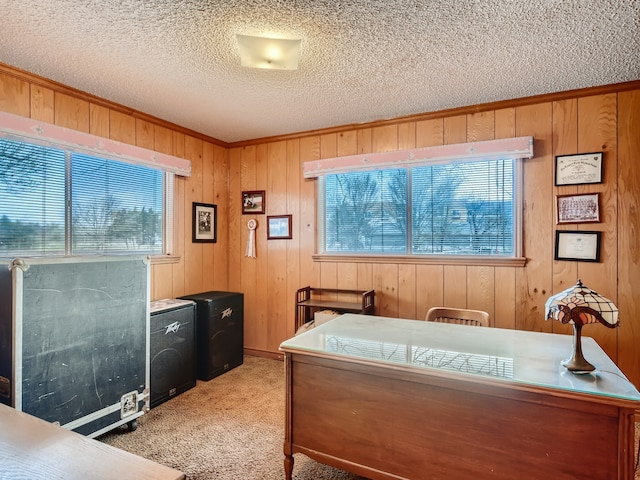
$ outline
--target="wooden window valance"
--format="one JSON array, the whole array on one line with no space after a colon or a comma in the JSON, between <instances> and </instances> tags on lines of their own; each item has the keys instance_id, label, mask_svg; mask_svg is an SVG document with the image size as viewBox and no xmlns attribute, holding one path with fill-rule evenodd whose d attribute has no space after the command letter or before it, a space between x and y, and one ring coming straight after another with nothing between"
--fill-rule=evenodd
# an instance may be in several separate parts
<instances>
[{"instance_id":1,"label":"wooden window valance","mask_svg":"<svg viewBox=\"0 0 640 480\"><path fill-rule=\"evenodd\" d=\"M303 178L313 178L327 174L343 173L358 170L367 170L450 162L461 160L467 161L482 160L518 159L533 158L533 136L527 136L504 139L436 146L378 153L372 153L338 157L304 162L303 167Z\"/></svg>"},{"instance_id":2,"label":"wooden window valance","mask_svg":"<svg viewBox=\"0 0 640 480\"><path fill-rule=\"evenodd\" d=\"M66 128L24 117L0 111L0 138L38 144L47 147L61 147L78 153L146 166L182 176L191 176L191 162L181 158L90 134Z\"/></svg>"}]
</instances>

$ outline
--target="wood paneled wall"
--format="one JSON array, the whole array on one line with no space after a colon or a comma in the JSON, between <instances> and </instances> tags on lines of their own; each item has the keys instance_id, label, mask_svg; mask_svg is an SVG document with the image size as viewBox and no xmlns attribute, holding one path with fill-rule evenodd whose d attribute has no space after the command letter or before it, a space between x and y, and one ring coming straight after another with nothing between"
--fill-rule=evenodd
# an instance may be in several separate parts
<instances>
[{"instance_id":1,"label":"wood paneled wall","mask_svg":"<svg viewBox=\"0 0 640 480\"><path fill-rule=\"evenodd\" d=\"M156 263L152 267L152 298L164 298L211 290L241 291L245 294L245 350L264 355L277 355L279 344L294 333L294 293L301 286L376 289L377 315L422 319L431 305L444 305L488 310L494 327L565 333L571 328L544 320L544 302L551 295L575 283L578 279L618 303L622 325L616 330L597 325L586 326L583 334L594 337L638 387L640 382L640 306L635 288L640 282L640 167L640 84L630 88L609 87L496 104L495 108L482 106L351 128L338 128L231 146L49 81L0 64L0 110L34 118L192 160L193 177L176 179L176 249L180 261ZM301 164L308 160L338 156L526 135L535 136L535 158L525 162L524 179L524 267L429 264L398 262L314 262L316 236L316 181L302 179ZM604 151L604 183L595 185L554 187L554 155ZM555 229L602 230L601 263L553 261ZM556 194L601 192L601 224L556 226L554 207ZM193 201L218 204L218 242L212 245L191 243L191 205ZM293 215L293 238L289 240L266 240L266 216L282 214ZM265 190L267 215L241 215L241 191ZM256 218L259 226L256 232L257 258L244 257L250 218Z\"/></svg>"},{"instance_id":2,"label":"wood paneled wall","mask_svg":"<svg viewBox=\"0 0 640 480\"><path fill-rule=\"evenodd\" d=\"M594 337L636 385L640 385L640 301L635 292L640 280L640 167L640 90L618 91L612 88L606 93L550 96L522 104L503 102L500 108L450 115L429 115L426 119L387 121L383 124L332 132L318 132L291 138L234 146L229 150L233 180L230 184L231 211L240 212L241 190L266 190L266 214L241 218L230 223L229 235L230 289L245 291L247 305L245 346L251 350L276 352L280 342L293 334L295 289L304 286L376 290L376 314L421 320L430 306L440 305L487 310L495 327L571 334L571 327L543 319L545 299L582 279L583 283L615 301L620 309L621 328L610 329L600 325L587 326L583 334ZM316 181L302 179L302 162L337 156L529 135L533 135L535 157L524 164L524 267L429 264L398 262L314 261L316 225ZM554 187L554 155L604 151L604 180L603 184ZM553 261L556 229L602 230L601 263ZM602 222L595 224L555 225L555 195L600 192ZM266 216L293 214L293 238L289 240L266 240ZM247 233L246 220L257 218L257 259L243 257Z\"/></svg>"},{"instance_id":3,"label":"wood paneled wall","mask_svg":"<svg viewBox=\"0 0 640 480\"><path fill-rule=\"evenodd\" d=\"M112 104L43 79L0 65L0 110L27 117L187 159L192 162L192 176L188 178L175 176L175 222L174 249L175 257L152 263L151 272L151 299L173 298L183 295L212 290L228 290L228 258L229 246L226 233L226 226L228 222L228 187L229 149L214 142L203 140L201 136L184 133L184 129L173 128L165 123L146 118L118 105ZM192 201L218 204L218 243L192 243Z\"/></svg>"}]
</instances>

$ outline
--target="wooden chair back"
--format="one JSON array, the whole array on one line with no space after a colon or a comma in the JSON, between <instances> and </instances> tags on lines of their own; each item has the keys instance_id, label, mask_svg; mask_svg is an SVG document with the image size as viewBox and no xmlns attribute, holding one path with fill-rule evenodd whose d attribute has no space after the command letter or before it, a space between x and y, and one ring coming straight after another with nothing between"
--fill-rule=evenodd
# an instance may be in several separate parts
<instances>
[{"instance_id":1,"label":"wooden chair back","mask_svg":"<svg viewBox=\"0 0 640 480\"><path fill-rule=\"evenodd\" d=\"M429 309L426 316L426 321L460 324L476 326L482 326L489 327L489 314L485 311L466 309L458 309L442 307L434 307Z\"/></svg>"}]
</instances>

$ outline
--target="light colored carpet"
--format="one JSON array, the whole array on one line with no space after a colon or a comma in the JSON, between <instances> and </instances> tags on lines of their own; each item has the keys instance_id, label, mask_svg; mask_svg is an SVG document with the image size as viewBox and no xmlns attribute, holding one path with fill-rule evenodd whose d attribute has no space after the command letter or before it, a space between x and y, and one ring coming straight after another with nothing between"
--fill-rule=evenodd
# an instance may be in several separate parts
<instances>
[{"instance_id":1,"label":"light colored carpet","mask_svg":"<svg viewBox=\"0 0 640 480\"><path fill-rule=\"evenodd\" d=\"M243 364L209 381L198 381L195 387L154 408L140 418L138 428L130 433L124 426L98 438L103 442L179 470L186 474L189 480L259 480L284 479L284 456L283 452L285 395L284 391L284 365L282 361L245 355ZM357 480L363 478L318 463L301 454L295 454L293 478L297 480Z\"/></svg>"},{"instance_id":2,"label":"light colored carpet","mask_svg":"<svg viewBox=\"0 0 640 480\"><path fill-rule=\"evenodd\" d=\"M140 418L137 430L130 433L126 428L116 429L98 439L106 443L184 472L190 480L261 480L284 479L283 453L285 396L284 391L284 365L282 361L245 355L243 365L209 381L198 381L196 387L158 406ZM297 480L363 480L361 477L318 463L301 454L295 454L293 478ZM636 452L640 433L640 424L636 422ZM636 472L635 480L640 480L640 472Z\"/></svg>"}]
</instances>

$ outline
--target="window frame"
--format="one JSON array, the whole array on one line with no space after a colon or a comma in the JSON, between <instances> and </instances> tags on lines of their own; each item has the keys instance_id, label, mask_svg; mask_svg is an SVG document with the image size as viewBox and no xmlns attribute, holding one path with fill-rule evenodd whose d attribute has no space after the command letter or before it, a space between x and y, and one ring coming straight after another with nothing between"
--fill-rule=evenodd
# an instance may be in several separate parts
<instances>
[{"instance_id":1,"label":"window frame","mask_svg":"<svg viewBox=\"0 0 640 480\"><path fill-rule=\"evenodd\" d=\"M175 175L191 176L191 162L185 159L124 143L87 133L73 130L5 112L0 112L0 138L12 141L53 148L64 151L65 155L78 154L151 168L162 172L163 211L162 216L162 253L148 254L153 263L174 263L180 260L179 252L175 252L174 232L175 206L174 199ZM65 255L51 255L51 257L84 256L74 254L65 247ZM113 256L130 254L130 252L105 252L100 255ZM69 182L69 171L65 175L65 181ZM69 227L65 219L65 230Z\"/></svg>"},{"instance_id":2,"label":"window frame","mask_svg":"<svg viewBox=\"0 0 640 480\"><path fill-rule=\"evenodd\" d=\"M315 261L369 263L430 264L504 266L525 266L526 260L523 256L523 194L524 160L533 157L533 137L518 137L518 138L432 147L402 151L359 155L306 162L304 166L304 177L318 179L316 199L317 229L315 252L312 256ZM450 163L467 160L501 159L509 158L514 160L513 198L514 212L514 253L509 256L473 255L446 255L409 253L401 255L390 253L336 253L323 251L325 244L325 206L324 175L331 173L346 173L358 170L381 170L381 169Z\"/></svg>"}]
</instances>

